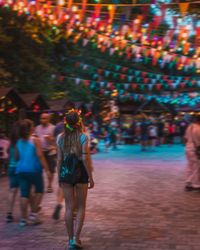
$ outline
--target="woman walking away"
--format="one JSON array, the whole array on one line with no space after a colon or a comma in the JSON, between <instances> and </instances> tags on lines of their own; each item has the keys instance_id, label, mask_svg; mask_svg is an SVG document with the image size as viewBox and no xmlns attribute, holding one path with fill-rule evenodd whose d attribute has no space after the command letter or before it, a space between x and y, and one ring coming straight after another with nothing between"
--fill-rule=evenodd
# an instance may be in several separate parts
<instances>
[{"instance_id":1,"label":"woman walking away","mask_svg":"<svg viewBox=\"0 0 200 250\"><path fill-rule=\"evenodd\" d=\"M8 197L8 210L6 219L7 223L9 223L13 222L14 218L13 217L13 209L17 193L19 186L19 181L18 176L16 173L16 168L17 162L15 158L15 149L18 138L18 134L19 122L16 122L13 127L11 132L10 141L10 146L8 150L9 161L8 166L8 173L10 189Z\"/></svg>"},{"instance_id":2,"label":"woman walking away","mask_svg":"<svg viewBox=\"0 0 200 250\"><path fill-rule=\"evenodd\" d=\"M80 236L84 221L85 216L86 202L88 188L93 188L94 184L92 172L92 164L89 149L87 137L82 131L82 123L79 111L72 109L65 116L65 128L64 132L59 136L57 141L58 149L57 151L58 157L57 163L59 176L59 180L60 184L63 189L65 199L66 219L66 225L69 238L69 249L83 249L82 244L80 240ZM73 213L75 205L76 204L77 215L76 218L75 228L74 230Z\"/></svg>"},{"instance_id":3,"label":"woman walking away","mask_svg":"<svg viewBox=\"0 0 200 250\"><path fill-rule=\"evenodd\" d=\"M19 139L16 145L16 159L18 160L16 168L16 173L19 174L19 180L21 195L21 215L20 226L25 226L27 223L27 215L28 205L31 189L33 185L35 189L35 196L31 197L32 209L32 213L29 219L32 224L36 224L40 223L40 221L37 214L39 205L41 201L44 189L42 171L42 165L46 170L49 175L47 164L43 155L39 139L31 136L34 130L33 121L26 119L20 122L19 131Z\"/></svg>"},{"instance_id":4,"label":"woman walking away","mask_svg":"<svg viewBox=\"0 0 200 250\"><path fill-rule=\"evenodd\" d=\"M196 116L193 123L187 128L185 136L186 146L186 155L188 163L187 166L187 175L185 191L191 191L200 190L200 115Z\"/></svg>"}]
</instances>

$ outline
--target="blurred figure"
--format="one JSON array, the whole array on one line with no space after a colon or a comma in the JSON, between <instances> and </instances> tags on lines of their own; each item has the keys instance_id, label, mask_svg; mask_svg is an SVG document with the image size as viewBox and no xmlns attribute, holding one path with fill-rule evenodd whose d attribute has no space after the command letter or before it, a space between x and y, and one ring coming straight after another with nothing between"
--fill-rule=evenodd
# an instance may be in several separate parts
<instances>
[{"instance_id":1,"label":"blurred figure","mask_svg":"<svg viewBox=\"0 0 200 250\"><path fill-rule=\"evenodd\" d=\"M3 175L5 175L7 171L8 157L8 150L10 143L8 139L6 137L4 131L0 131L0 176Z\"/></svg>"},{"instance_id":2,"label":"blurred figure","mask_svg":"<svg viewBox=\"0 0 200 250\"><path fill-rule=\"evenodd\" d=\"M148 146L148 135L149 123L145 120L147 119L143 118L141 123L140 126L140 133L141 149L142 151L146 151Z\"/></svg>"},{"instance_id":3,"label":"blurred figure","mask_svg":"<svg viewBox=\"0 0 200 250\"><path fill-rule=\"evenodd\" d=\"M110 145L108 146L112 146L113 149L117 149L117 136L118 132L116 126L111 126L109 133L110 135Z\"/></svg>"},{"instance_id":4,"label":"blurred figure","mask_svg":"<svg viewBox=\"0 0 200 250\"><path fill-rule=\"evenodd\" d=\"M164 122L161 120L160 119L157 123L158 135L158 141L159 139L158 144L159 145L165 144L164 143Z\"/></svg>"},{"instance_id":5,"label":"blurred figure","mask_svg":"<svg viewBox=\"0 0 200 250\"><path fill-rule=\"evenodd\" d=\"M9 223L13 222L14 218L13 217L13 209L15 202L15 201L19 186L19 179L17 173L16 175L16 170L17 162L15 158L16 149L16 145L19 135L19 122L16 122L13 126L11 131L10 140L10 145L8 151L9 158L8 161L8 168L9 186L10 188L8 196L8 210L6 219L7 223Z\"/></svg>"},{"instance_id":6,"label":"blurred figure","mask_svg":"<svg viewBox=\"0 0 200 250\"><path fill-rule=\"evenodd\" d=\"M104 143L104 148L105 152L108 152L109 144L110 142L109 137L110 137L108 132L107 129L104 128L102 132L102 136Z\"/></svg>"},{"instance_id":7,"label":"blurred figure","mask_svg":"<svg viewBox=\"0 0 200 250\"><path fill-rule=\"evenodd\" d=\"M149 145L151 150L155 150L156 143L158 135L157 133L157 129L156 125L152 123L153 124L149 125Z\"/></svg>"},{"instance_id":8,"label":"blurred figure","mask_svg":"<svg viewBox=\"0 0 200 250\"><path fill-rule=\"evenodd\" d=\"M173 121L170 121L168 124L168 144L172 145L173 143L174 145L174 139L176 128L176 126Z\"/></svg>"},{"instance_id":9,"label":"blurred figure","mask_svg":"<svg viewBox=\"0 0 200 250\"><path fill-rule=\"evenodd\" d=\"M91 141L90 146L91 154L96 154L98 150L98 139L96 138L92 138Z\"/></svg>"},{"instance_id":10,"label":"blurred figure","mask_svg":"<svg viewBox=\"0 0 200 250\"><path fill-rule=\"evenodd\" d=\"M48 177L49 173L48 166L44 157L39 139L32 136L34 130L33 121L26 119L21 121L19 127L19 139L16 145L16 157L17 163L16 168L16 172L19 176L19 182L21 194L21 215L20 226L24 227L27 223L27 212L29 200L30 195L32 186L34 186L35 190L35 194L31 197L32 207L32 213L29 218L29 219L32 224L36 224L40 223L40 219L38 217L39 204L41 203L43 193L44 189L42 171L42 166L46 171Z\"/></svg>"},{"instance_id":11,"label":"blurred figure","mask_svg":"<svg viewBox=\"0 0 200 250\"><path fill-rule=\"evenodd\" d=\"M52 193L53 191L52 185L55 171L56 167L56 146L54 134L55 126L50 123L50 115L46 113L42 113L40 119L41 124L35 128L35 135L40 139L43 152L48 165L48 167L50 174L48 177L48 184L47 191L48 193Z\"/></svg>"},{"instance_id":12,"label":"blurred figure","mask_svg":"<svg viewBox=\"0 0 200 250\"><path fill-rule=\"evenodd\" d=\"M184 136L188 125L186 121L182 120L182 122L181 120L179 125L180 129L180 140L183 145L184 143Z\"/></svg>"},{"instance_id":13,"label":"blurred figure","mask_svg":"<svg viewBox=\"0 0 200 250\"><path fill-rule=\"evenodd\" d=\"M185 136L186 146L186 155L188 164L187 165L187 173L185 190L187 191L200 190L200 160L196 153L196 149L200 144L200 115L198 115L197 117L196 115L194 122L187 128Z\"/></svg>"}]
</instances>

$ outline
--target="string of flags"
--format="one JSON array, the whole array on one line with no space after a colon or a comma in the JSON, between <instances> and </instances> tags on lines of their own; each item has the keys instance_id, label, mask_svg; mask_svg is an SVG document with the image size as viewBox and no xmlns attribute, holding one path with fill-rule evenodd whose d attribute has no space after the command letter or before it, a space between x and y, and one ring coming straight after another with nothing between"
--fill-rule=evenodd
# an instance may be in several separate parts
<instances>
[{"instance_id":1,"label":"string of flags","mask_svg":"<svg viewBox=\"0 0 200 250\"><path fill-rule=\"evenodd\" d=\"M88 64L80 62L76 62L74 66L81 69L91 75L92 79L97 81L102 78L108 78L117 81L116 87L124 88L120 85L123 84L125 89L129 89L131 83L134 90L139 86L143 90L147 85L149 90L152 90L156 86L158 90L162 88L166 88L168 87L171 89L190 87L200 87L200 78L196 77L180 76L175 76L156 74L138 70L131 69L126 67L122 67L119 65L110 65L117 71L114 71L102 68L98 68ZM115 83L109 82L100 81L102 87L106 86L111 86ZM121 70L120 74L118 72Z\"/></svg>"},{"instance_id":2,"label":"string of flags","mask_svg":"<svg viewBox=\"0 0 200 250\"><path fill-rule=\"evenodd\" d=\"M120 57L125 57L129 59L133 59L136 63L142 63L147 65L150 63L154 66L158 66L162 68L174 69L191 73L200 73L200 23L198 19L191 16L170 15L166 5L162 5L159 13L155 12L152 22L146 22L146 14L138 15L128 23L122 21L118 24L114 22L115 9L112 5L108 5L108 13L107 17L101 17L101 5L94 5L94 9L90 14L86 14L87 6L87 0L82 0L81 7L73 5L73 1L68 1L68 7L64 6L63 1L58 1L56 5L52 5L51 0L43 3L38 0L34 1L18 0L0 0L0 6L10 8L15 11L20 15L24 14L33 18L38 18L43 22L48 22L57 33L64 33L67 38L72 38L74 43L81 42L83 47L91 44L94 48L98 49L103 53L109 53L110 57L116 55ZM168 22L169 28L163 30L159 34L158 29L164 23ZM29 17L27 21L32 21ZM169 22L169 16L171 19Z\"/></svg>"}]
</instances>

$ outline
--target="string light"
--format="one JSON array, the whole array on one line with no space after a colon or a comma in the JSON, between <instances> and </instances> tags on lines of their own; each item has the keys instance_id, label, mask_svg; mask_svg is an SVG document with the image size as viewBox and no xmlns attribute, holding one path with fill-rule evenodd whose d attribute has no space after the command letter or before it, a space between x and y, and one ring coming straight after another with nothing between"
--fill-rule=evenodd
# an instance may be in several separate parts
<instances>
[{"instance_id":1,"label":"string light","mask_svg":"<svg viewBox=\"0 0 200 250\"><path fill-rule=\"evenodd\" d=\"M171 67L170 62L177 64L177 69L182 70L186 70L193 68L199 73L200 66L199 59L200 51L197 46L197 42L191 43L188 42L196 27L197 27L198 22L192 22L192 17L188 16L180 18L177 17L177 25L172 34L169 34L170 30L165 33L162 38L151 34L154 21L150 24L142 24L141 19L137 18L132 22L138 27L135 31L131 25L127 25L127 31L123 32L124 26L119 26L117 29L113 27L113 24L99 18L95 22L91 17L90 19L86 17L81 26L79 21L80 17L77 6L72 6L71 9L72 13L66 13L62 21L59 20L60 16L54 13L54 8L46 3L38 6L34 1L28 2L21 1L3 0L2 3L6 7L8 5L15 10L26 13L27 15L36 13L42 20L47 21L52 25L57 26L58 30L61 21L69 22L71 27L74 23L78 27L80 27L79 30L74 29L73 33L76 37L76 41L83 38L94 43L97 43L95 47L102 48L102 41L98 36L103 35L104 45L105 49L113 49L119 51L119 55L126 55L126 49L133 48L127 55L129 57L135 58L136 62L140 57L143 61L146 57L152 60L153 65L159 65L163 67L167 66ZM64 0L58 0L57 4L62 12L63 10ZM187 59L184 63L177 63L180 58ZM72 34L71 30L67 31L68 36ZM152 48L149 48L150 45L156 50L152 53ZM113 5L108 5L110 10L113 8ZM176 40L175 35L176 31L178 35ZM157 6L152 5L153 8L157 8ZM197 38L199 33L195 33ZM167 13L167 15L171 15L172 13ZM99 25L95 24L100 21ZM132 43L135 43L134 48ZM75 34L79 32L82 34ZM173 40L174 45L171 44ZM184 24L184 29L182 28ZM193 32L188 32L192 30ZM160 53L158 58L158 53Z\"/></svg>"}]
</instances>

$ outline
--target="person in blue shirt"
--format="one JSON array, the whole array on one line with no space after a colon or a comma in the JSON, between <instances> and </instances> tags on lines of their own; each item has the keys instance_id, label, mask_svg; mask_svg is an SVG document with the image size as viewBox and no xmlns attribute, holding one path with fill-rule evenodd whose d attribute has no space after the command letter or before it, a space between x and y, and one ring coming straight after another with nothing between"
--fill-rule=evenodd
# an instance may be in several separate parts
<instances>
[{"instance_id":1,"label":"person in blue shirt","mask_svg":"<svg viewBox=\"0 0 200 250\"><path fill-rule=\"evenodd\" d=\"M27 223L27 212L30 194L33 185L35 189L35 195L31 198L32 206L32 210L31 223L36 224L40 223L37 212L38 212L38 208L42 198L44 189L42 170L43 167L46 171L48 176L49 174L48 166L43 154L40 141L39 139L32 136L34 130L33 121L26 119L20 122L19 127L19 139L16 145L16 158L17 162L16 167L16 172L19 177L19 182L21 194L21 215L20 226L25 226Z\"/></svg>"}]
</instances>

